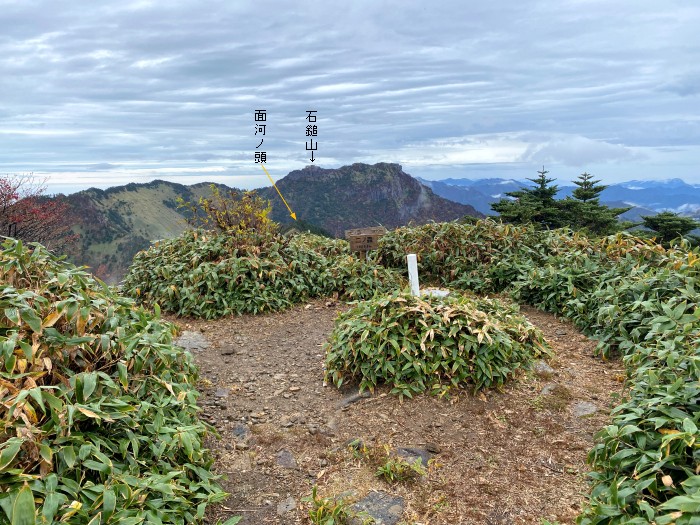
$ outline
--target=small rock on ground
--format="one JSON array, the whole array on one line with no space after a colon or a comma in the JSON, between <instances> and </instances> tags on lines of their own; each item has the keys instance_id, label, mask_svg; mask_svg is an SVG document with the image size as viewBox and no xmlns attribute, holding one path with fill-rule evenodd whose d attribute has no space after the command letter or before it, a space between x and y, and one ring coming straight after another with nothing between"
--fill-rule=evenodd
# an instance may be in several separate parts
<instances>
[{"instance_id":1,"label":"small rock on ground","mask_svg":"<svg viewBox=\"0 0 700 525\"><path fill-rule=\"evenodd\" d=\"M536 374L546 376L550 376L554 374L555 370L544 361L542 360L538 360L533 363L532 369Z\"/></svg>"},{"instance_id":2,"label":"small rock on ground","mask_svg":"<svg viewBox=\"0 0 700 525\"><path fill-rule=\"evenodd\" d=\"M363 391L362 393L357 392L349 395L343 398L338 404L339 408L344 408L363 399L371 397L371 393L367 391Z\"/></svg>"},{"instance_id":3,"label":"small rock on ground","mask_svg":"<svg viewBox=\"0 0 700 525\"><path fill-rule=\"evenodd\" d=\"M196 351L208 348L210 345L209 341L198 331L183 331L179 338L175 342L176 345L180 346L189 351Z\"/></svg>"},{"instance_id":4,"label":"small rock on ground","mask_svg":"<svg viewBox=\"0 0 700 525\"><path fill-rule=\"evenodd\" d=\"M250 438L251 433L247 425L241 424L237 424L233 427L232 432L234 437L240 440L245 441Z\"/></svg>"},{"instance_id":5,"label":"small rock on ground","mask_svg":"<svg viewBox=\"0 0 700 525\"><path fill-rule=\"evenodd\" d=\"M229 389L223 388L217 388L214 394L214 397L219 398L224 398L228 397L230 393Z\"/></svg>"},{"instance_id":6,"label":"small rock on ground","mask_svg":"<svg viewBox=\"0 0 700 525\"><path fill-rule=\"evenodd\" d=\"M598 411L598 407L594 404L589 402L579 402L573 405L572 410L573 415L577 417L585 417L593 415Z\"/></svg>"},{"instance_id":7,"label":"small rock on ground","mask_svg":"<svg viewBox=\"0 0 700 525\"><path fill-rule=\"evenodd\" d=\"M350 507L355 513L366 513L365 517L368 516L374 519L374 525L396 525L400 520L404 510L404 499L399 496L393 496L387 493L381 491L372 492L367 496ZM350 525L361 525L363 522L363 515L354 517L349 521Z\"/></svg>"},{"instance_id":8,"label":"small rock on ground","mask_svg":"<svg viewBox=\"0 0 700 525\"><path fill-rule=\"evenodd\" d=\"M413 463L419 457L421 461L421 464L425 467L427 466L432 454L426 449L414 447L400 447L396 449L396 454L401 457L406 459L408 462Z\"/></svg>"},{"instance_id":9,"label":"small rock on ground","mask_svg":"<svg viewBox=\"0 0 700 525\"><path fill-rule=\"evenodd\" d=\"M297 468L297 463L293 455L290 451L286 449L282 449L277 453L276 457L276 461L278 465L284 468L294 469Z\"/></svg>"},{"instance_id":10,"label":"small rock on ground","mask_svg":"<svg viewBox=\"0 0 700 525\"><path fill-rule=\"evenodd\" d=\"M548 383L543 386L541 393L543 395L548 395L552 394L555 390L557 385L554 383Z\"/></svg>"},{"instance_id":11,"label":"small rock on ground","mask_svg":"<svg viewBox=\"0 0 700 525\"><path fill-rule=\"evenodd\" d=\"M297 502L291 495L284 500L280 501L277 506L277 514L281 516L289 512L293 511L296 507Z\"/></svg>"}]
</instances>

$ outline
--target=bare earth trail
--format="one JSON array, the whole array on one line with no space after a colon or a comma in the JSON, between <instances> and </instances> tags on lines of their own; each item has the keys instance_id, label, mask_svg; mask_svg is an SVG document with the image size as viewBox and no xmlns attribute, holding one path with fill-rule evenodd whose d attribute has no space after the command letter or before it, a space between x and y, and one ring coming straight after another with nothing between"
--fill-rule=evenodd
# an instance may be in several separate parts
<instances>
[{"instance_id":1,"label":"bare earth trail","mask_svg":"<svg viewBox=\"0 0 700 525\"><path fill-rule=\"evenodd\" d=\"M465 391L449 400L426 396L400 401L384 389L367 398L354 395L357 389L323 386L323 347L337 314L346 307L323 299L276 314L234 317L213 321L175 320L188 335L203 339L203 348L192 349L200 369L203 415L221 433L221 440L210 439L208 445L214 452L216 472L225 476L223 487L232 496L211 511L211 519L243 515L242 524L284 524L307 523L307 504L300 501L316 482L322 496L345 494L354 502L377 490L405 498L401 524L500 524L541 523L542 518L572 524L586 493L586 457L596 432L609 422L609 411L623 388L620 362L604 362L592 356L595 343L584 337L570 324L533 309L523 308L523 313L542 330L555 353L550 369L523 375L500 392L491 391L475 396ZM368 446L415 447L431 451L436 464L427 476L415 483L391 486L373 475L374 469L352 454L346 443L358 438Z\"/></svg>"}]
</instances>

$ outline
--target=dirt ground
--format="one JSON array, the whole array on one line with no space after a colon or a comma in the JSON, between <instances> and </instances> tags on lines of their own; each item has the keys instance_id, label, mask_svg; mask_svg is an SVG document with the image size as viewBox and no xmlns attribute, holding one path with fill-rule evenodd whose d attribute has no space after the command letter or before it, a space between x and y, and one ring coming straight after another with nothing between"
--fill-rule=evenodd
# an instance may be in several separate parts
<instances>
[{"instance_id":1,"label":"dirt ground","mask_svg":"<svg viewBox=\"0 0 700 525\"><path fill-rule=\"evenodd\" d=\"M323 299L281 313L235 317L213 321L175 320L183 330L200 333L210 346L192 351L201 370L202 416L217 428L222 439L208 439L215 459L214 471L225 476L221 483L231 497L210 512L211 523L235 515L243 516L242 524L307 524L309 503L303 502L315 483L321 496L343 496L354 502L377 490L405 498L401 525L541 523L545 520L573 523L586 495L585 460L596 432L609 422L609 411L623 388L621 364L593 358L594 343L582 335L569 323L527 307L521 311L543 331L555 354L549 369L525 374L502 390L475 395L463 390L447 400L426 396L401 401L384 389L358 399L356 387L337 388L323 385L323 347L337 315L346 306ZM376 468L346 445L358 438L371 450L383 450L383 446L423 448L434 454L428 474L415 482L392 485L374 476ZM598 409L585 417L575 412Z\"/></svg>"}]
</instances>

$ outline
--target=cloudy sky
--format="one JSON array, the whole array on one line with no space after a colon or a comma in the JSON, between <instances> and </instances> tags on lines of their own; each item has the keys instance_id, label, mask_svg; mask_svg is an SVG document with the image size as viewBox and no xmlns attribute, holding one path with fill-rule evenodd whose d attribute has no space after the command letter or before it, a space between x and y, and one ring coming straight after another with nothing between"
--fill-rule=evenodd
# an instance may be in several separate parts
<instances>
[{"instance_id":1,"label":"cloudy sky","mask_svg":"<svg viewBox=\"0 0 700 525\"><path fill-rule=\"evenodd\" d=\"M103 187L158 178L180 182L217 181L240 187L262 187L268 181L253 157L261 137L255 135L254 110L267 110L266 134L259 150L267 153L267 168L275 179L310 163L305 132L307 110L318 111L316 165L333 168L356 162L398 162L411 174L428 178L529 177L544 164L561 184L585 170L606 181L679 177L700 184L700 4L694 0L552 0L342 1L120 1L0 0L0 173L33 172L50 176L50 190L68 192L90 186Z\"/></svg>"}]
</instances>

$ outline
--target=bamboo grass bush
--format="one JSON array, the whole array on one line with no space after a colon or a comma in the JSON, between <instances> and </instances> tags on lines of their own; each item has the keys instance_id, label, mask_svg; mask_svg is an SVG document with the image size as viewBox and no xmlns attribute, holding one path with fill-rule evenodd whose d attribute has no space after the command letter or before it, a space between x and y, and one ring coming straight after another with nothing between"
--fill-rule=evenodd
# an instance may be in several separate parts
<instances>
[{"instance_id":1,"label":"bamboo grass bush","mask_svg":"<svg viewBox=\"0 0 700 525\"><path fill-rule=\"evenodd\" d=\"M196 370L190 355L172 344L174 327L125 298L118 296L87 273L52 256L43 248L6 240L0 253L0 524L68 523L77 524L201 523L206 506L225 497L210 469L212 459L201 443L207 429L197 416Z\"/></svg>"},{"instance_id":2,"label":"bamboo grass bush","mask_svg":"<svg viewBox=\"0 0 700 525\"><path fill-rule=\"evenodd\" d=\"M327 346L326 379L338 386L349 380L359 381L361 389L373 390L379 384L386 383L392 387L392 392L402 397L426 391L443 396L456 386L476 390L499 386L529 364L533 358L547 355L548 351L541 332L518 314L517 307L505 305L499 301L452 295L444 298L427 296L417 297L400 291L390 295L378 296L357 303L348 311L339 316Z\"/></svg>"},{"instance_id":3,"label":"bamboo grass bush","mask_svg":"<svg viewBox=\"0 0 700 525\"><path fill-rule=\"evenodd\" d=\"M253 313L282 310L311 298L335 295L343 299L361 299L402 286L399 273L369 261L359 259L349 252L349 243L309 234L302 234L289 237L270 235L259 239L256 243L240 244L234 234L189 230L177 238L163 241L136 256L124 283L125 293L148 305L158 303L162 309L179 315L211 319L232 314Z\"/></svg>"}]
</instances>

